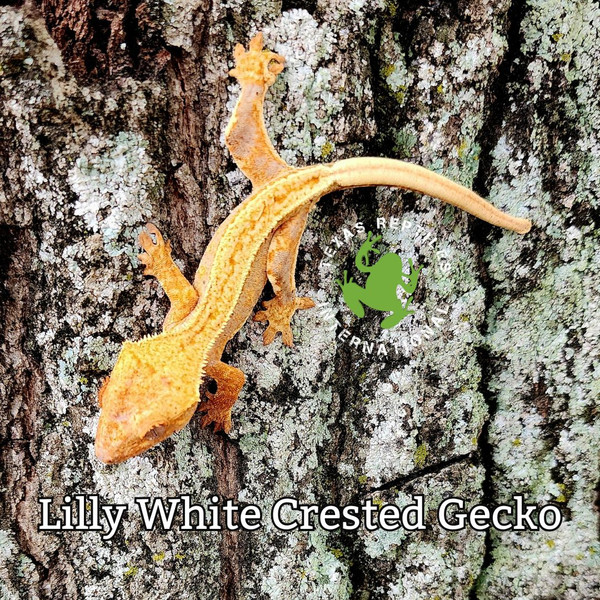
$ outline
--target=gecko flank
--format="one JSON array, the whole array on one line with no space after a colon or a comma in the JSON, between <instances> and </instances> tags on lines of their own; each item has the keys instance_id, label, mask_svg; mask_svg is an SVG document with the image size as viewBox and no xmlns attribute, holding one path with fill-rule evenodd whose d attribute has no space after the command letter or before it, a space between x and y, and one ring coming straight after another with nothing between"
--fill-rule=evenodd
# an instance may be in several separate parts
<instances>
[{"instance_id":1,"label":"gecko flank","mask_svg":"<svg viewBox=\"0 0 600 600\"><path fill-rule=\"evenodd\" d=\"M135 342L125 342L111 374L99 391L100 416L95 445L97 457L106 463L117 463L134 456L153 446L183 427L191 418L199 403L199 386L205 376L214 378L217 388L200 407L203 427L213 422L216 430L230 431L231 410L245 381L242 371L221 361L224 347L248 319L268 279L275 294L255 316L255 320L267 322L263 343L270 344L280 332L285 345L292 345L291 319L296 311L315 306L310 298L296 296L294 273L299 244L309 212L320 198L330 192L351 187L384 185L409 189L436 197L492 224L525 234L532 226L528 220L505 214L468 189L426 169L406 162L383 158L355 158L297 169L286 164L271 144L263 120L263 104L265 93L283 67L284 57L262 49L262 34L251 40L248 52L239 43L235 49L236 67L229 73L241 83L241 94L226 130L226 143L235 161L253 185L253 193L235 209L220 226L205 250L193 283L189 283L172 260L169 246L152 224L140 236L145 273L157 277L172 303L161 334Z\"/></svg>"}]
</instances>

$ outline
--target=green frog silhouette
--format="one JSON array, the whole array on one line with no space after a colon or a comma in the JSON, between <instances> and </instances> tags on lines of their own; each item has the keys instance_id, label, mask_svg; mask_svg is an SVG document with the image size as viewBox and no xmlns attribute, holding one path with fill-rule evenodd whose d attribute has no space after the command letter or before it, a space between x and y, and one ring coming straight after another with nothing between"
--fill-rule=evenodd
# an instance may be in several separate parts
<instances>
[{"instance_id":1,"label":"green frog silhouette","mask_svg":"<svg viewBox=\"0 0 600 600\"><path fill-rule=\"evenodd\" d=\"M363 304L379 311L393 311L381 323L382 329L389 329L395 326L404 318L415 312L407 309L413 300L412 295L416 288L421 267L415 269L411 258L409 261L409 274L404 273L401 257L394 253L384 254L373 266L369 265L369 252L380 254L374 245L381 240L381 236L372 237L372 233L368 232L367 239L361 246L355 258L355 265L360 272L369 273L364 289L355 283L352 277L348 278L348 272L344 270L344 281L336 280L342 291L345 303L357 317L362 318L365 313ZM409 297L404 305L397 295L397 288L399 284ZM408 279L408 283L404 283L404 278Z\"/></svg>"}]
</instances>

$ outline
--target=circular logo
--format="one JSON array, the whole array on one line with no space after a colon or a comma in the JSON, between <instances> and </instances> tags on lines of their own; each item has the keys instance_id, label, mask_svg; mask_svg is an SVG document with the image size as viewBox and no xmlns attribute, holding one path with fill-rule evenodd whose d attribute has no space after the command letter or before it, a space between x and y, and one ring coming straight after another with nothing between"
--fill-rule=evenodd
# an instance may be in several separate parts
<instances>
[{"instance_id":1,"label":"circular logo","mask_svg":"<svg viewBox=\"0 0 600 600\"><path fill-rule=\"evenodd\" d=\"M428 340L432 339L443 329L449 314L449 306L440 304L426 310L424 302L418 300L420 288L433 268L440 271L442 275L448 275L452 268L449 248L438 249L433 224L421 225L407 218L401 219L394 217L387 219L380 217L376 221L376 226L368 230L361 221L341 228L324 250L324 256L320 265L334 275L334 287L338 297L338 303L321 303L319 307L325 326L337 329L338 340L365 354L381 360L389 360L401 355L410 356ZM368 316L372 317L379 314L378 325L366 329L360 321Z\"/></svg>"}]
</instances>

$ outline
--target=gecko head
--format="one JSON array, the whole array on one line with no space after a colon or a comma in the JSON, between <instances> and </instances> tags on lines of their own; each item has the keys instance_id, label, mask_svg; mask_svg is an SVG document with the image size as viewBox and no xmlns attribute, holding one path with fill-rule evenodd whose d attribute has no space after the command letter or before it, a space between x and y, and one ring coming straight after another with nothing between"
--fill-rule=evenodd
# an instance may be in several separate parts
<instances>
[{"instance_id":1,"label":"gecko head","mask_svg":"<svg viewBox=\"0 0 600 600\"><path fill-rule=\"evenodd\" d=\"M159 336L135 343L125 342L110 377L106 379L99 392L100 416L95 443L95 453L100 460L108 464L115 464L137 455L157 444L185 426L194 413L198 400L198 382L190 367L189 356L176 348L160 347L160 341Z\"/></svg>"}]
</instances>

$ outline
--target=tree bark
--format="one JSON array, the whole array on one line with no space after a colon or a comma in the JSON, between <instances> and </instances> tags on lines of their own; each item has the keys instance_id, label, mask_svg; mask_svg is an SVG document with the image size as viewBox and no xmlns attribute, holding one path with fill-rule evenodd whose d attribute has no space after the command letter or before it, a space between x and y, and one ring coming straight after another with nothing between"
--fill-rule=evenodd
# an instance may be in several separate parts
<instances>
[{"instance_id":1,"label":"tree bark","mask_svg":"<svg viewBox=\"0 0 600 600\"><path fill-rule=\"evenodd\" d=\"M595 1L537 0L410 1L212 2L205 0L90 2L86 0L41 0L37 3L4 2L0 8L0 347L1 435L0 584L5 598L353 599L600 599L599 243L600 9ZM266 121L276 149L294 167L368 154L410 160L470 186L502 210L533 220L533 231L522 237L492 227L428 197L383 188L336 193L322 200L310 217L300 250L296 279L300 294L314 297L319 307L295 315L295 348L262 344L263 324L248 322L226 348L225 360L245 371L247 379L228 436L201 429L196 416L184 430L145 454L114 467L100 464L93 452L99 382L110 372L122 342L159 332L169 303L155 280L142 277L136 240L143 223L153 221L170 240L178 263L190 280L214 231L251 188L227 152L222 135L239 90L229 75L235 42L246 43L258 30L265 33L266 47L287 57L286 68L267 96ZM385 334L375 310L358 320L344 305L335 280L352 267L361 239L353 225L361 221L369 231L394 217L405 226L382 230L384 247L424 267L414 302L415 314ZM318 505L407 504L424 495L426 531L279 531L271 524L270 509L283 496ZM135 498L174 498L184 494L205 507L215 495L262 508L262 526L256 531L188 531L143 528ZM464 498L466 506L512 504L519 493L529 504L558 506L565 521L555 531L445 530L437 524L436 509L446 497ZM52 498L52 520L62 516L57 505L74 503L78 494L129 507L127 515L110 541L96 531L40 531L41 498Z\"/></svg>"}]
</instances>

